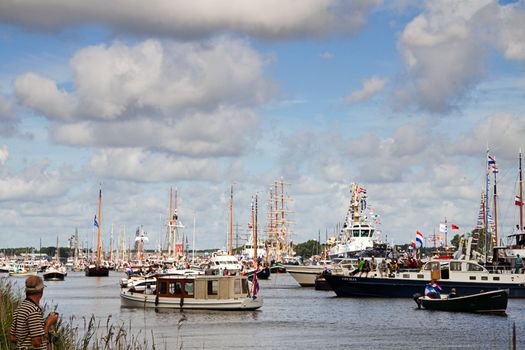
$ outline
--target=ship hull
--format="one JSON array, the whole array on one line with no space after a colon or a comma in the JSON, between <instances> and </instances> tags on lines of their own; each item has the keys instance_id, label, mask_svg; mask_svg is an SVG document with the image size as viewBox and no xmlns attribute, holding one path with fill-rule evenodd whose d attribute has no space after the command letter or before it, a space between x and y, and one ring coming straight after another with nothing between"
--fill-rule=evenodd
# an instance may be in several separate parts
<instances>
[{"instance_id":1,"label":"ship hull","mask_svg":"<svg viewBox=\"0 0 525 350\"><path fill-rule=\"evenodd\" d=\"M338 297L356 297L409 298L418 293L422 293L429 280L423 279L419 280L391 278L366 278L336 275L324 275L326 280ZM509 289L509 298L525 298L525 286L521 283L494 283L472 282L445 280L439 280L438 283L443 289L442 293L448 294L452 288L456 288L458 295L468 295L480 293L480 291L490 291L502 289Z\"/></svg>"}]
</instances>

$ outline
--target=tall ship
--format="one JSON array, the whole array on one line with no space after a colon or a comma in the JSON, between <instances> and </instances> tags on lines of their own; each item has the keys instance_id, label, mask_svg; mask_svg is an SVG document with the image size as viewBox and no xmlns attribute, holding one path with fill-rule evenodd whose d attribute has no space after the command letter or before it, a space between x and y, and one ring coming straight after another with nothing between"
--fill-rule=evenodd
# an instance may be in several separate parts
<instances>
[{"instance_id":1,"label":"tall ship","mask_svg":"<svg viewBox=\"0 0 525 350\"><path fill-rule=\"evenodd\" d=\"M351 184L351 199L344 223L340 235L335 241L328 253L330 259L341 258L351 258L363 255L380 255L385 251L386 246L382 241L380 237L380 231L374 226L380 224L379 217L368 204L367 190L356 183Z\"/></svg>"},{"instance_id":2,"label":"tall ship","mask_svg":"<svg viewBox=\"0 0 525 350\"><path fill-rule=\"evenodd\" d=\"M101 231L101 226L102 220L101 216L102 196L102 192L99 188L98 207L98 221L95 215L94 221L94 225L98 230L97 249L97 253L96 260L90 264L85 268L85 276L94 277L105 277L109 276L109 268L104 264L102 260Z\"/></svg>"},{"instance_id":3,"label":"tall ship","mask_svg":"<svg viewBox=\"0 0 525 350\"><path fill-rule=\"evenodd\" d=\"M266 260L275 262L284 263L295 255L293 248L291 223L287 217L290 212L288 208L288 204L291 200L286 191L286 184L282 178L275 181L271 186L269 192L267 226L266 230L267 240L267 245ZM253 244L254 240L252 240L252 248Z\"/></svg>"}]
</instances>

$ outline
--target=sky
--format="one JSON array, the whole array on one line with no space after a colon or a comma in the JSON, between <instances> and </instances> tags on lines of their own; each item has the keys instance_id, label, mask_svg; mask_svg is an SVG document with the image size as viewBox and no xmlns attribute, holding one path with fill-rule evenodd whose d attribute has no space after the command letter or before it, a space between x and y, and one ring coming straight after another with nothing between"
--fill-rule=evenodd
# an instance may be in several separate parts
<instances>
[{"instance_id":1,"label":"sky","mask_svg":"<svg viewBox=\"0 0 525 350\"><path fill-rule=\"evenodd\" d=\"M486 183L487 148L497 161L499 236L509 235L519 219L514 201L518 186L518 152L525 147L525 1L456 1L218 0L84 1L76 0L1 0L0 7L0 185L1 248L31 246L67 245L76 228L84 245L92 245L99 191L102 187L102 240L108 247L112 229L115 241L124 232L130 241L141 224L151 238L145 247L151 250L164 243L171 187L177 190L177 208L185 236L198 248L224 248L229 227L229 187L234 186L234 221L243 235L251 218L251 202L256 194L262 235L266 223L268 192L275 180L286 182L287 208L294 243L332 236L347 214L351 182L367 189L368 202L380 219L379 231L388 242L409 243L417 230L430 237L444 220L460 227L459 233L469 232L476 224L482 191Z\"/></svg>"}]
</instances>

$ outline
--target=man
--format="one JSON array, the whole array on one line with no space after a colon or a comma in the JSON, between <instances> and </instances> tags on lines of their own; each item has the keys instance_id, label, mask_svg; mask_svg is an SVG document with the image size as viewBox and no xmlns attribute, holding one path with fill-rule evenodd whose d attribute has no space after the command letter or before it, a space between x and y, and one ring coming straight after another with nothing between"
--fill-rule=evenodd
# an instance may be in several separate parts
<instances>
[{"instance_id":1,"label":"man","mask_svg":"<svg viewBox=\"0 0 525 350\"><path fill-rule=\"evenodd\" d=\"M519 254L516 255L515 264L515 273L520 273L522 268L523 268L523 260L520 256Z\"/></svg>"},{"instance_id":2,"label":"man","mask_svg":"<svg viewBox=\"0 0 525 350\"><path fill-rule=\"evenodd\" d=\"M457 293L455 288L452 288L451 291L448 296L449 299L458 297Z\"/></svg>"},{"instance_id":3,"label":"man","mask_svg":"<svg viewBox=\"0 0 525 350\"><path fill-rule=\"evenodd\" d=\"M43 295L44 284L42 279L38 276L31 276L26 279L25 285L26 299L20 303L13 316L13 323L9 333L9 341L16 344L16 349L29 349L44 350L48 349L47 341L49 328L57 322L58 318L58 314L52 312L44 322L43 312L39 305L39 303Z\"/></svg>"}]
</instances>

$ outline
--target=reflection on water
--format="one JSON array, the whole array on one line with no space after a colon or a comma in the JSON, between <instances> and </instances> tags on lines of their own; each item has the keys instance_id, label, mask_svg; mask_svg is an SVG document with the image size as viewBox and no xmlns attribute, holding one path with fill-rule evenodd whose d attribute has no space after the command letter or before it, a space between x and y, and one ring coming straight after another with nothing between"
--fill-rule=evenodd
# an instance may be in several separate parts
<instances>
[{"instance_id":1,"label":"reflection on water","mask_svg":"<svg viewBox=\"0 0 525 350\"><path fill-rule=\"evenodd\" d=\"M247 312L233 311L186 311L159 309L121 308L118 287L121 274L112 272L109 277L85 277L83 273L70 272L64 282L46 282L44 301L49 305L57 305L62 317L74 317L79 327L83 327L84 319L93 315L104 327L109 316L116 325L130 326L133 332L147 337L149 343L153 337L158 348L210 349L222 349L232 348L253 349L269 348L274 349L390 349L394 348L413 349L453 348L458 349L509 349L512 324L516 324L518 348L525 348L525 300L509 299L508 317L419 310L412 299L382 299L336 298L334 292L316 291L311 288L300 288L288 274L274 275L267 281L260 281L264 305L260 310ZM18 285L23 285L23 279L16 279Z\"/></svg>"}]
</instances>

